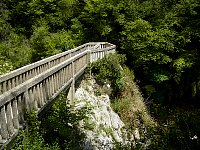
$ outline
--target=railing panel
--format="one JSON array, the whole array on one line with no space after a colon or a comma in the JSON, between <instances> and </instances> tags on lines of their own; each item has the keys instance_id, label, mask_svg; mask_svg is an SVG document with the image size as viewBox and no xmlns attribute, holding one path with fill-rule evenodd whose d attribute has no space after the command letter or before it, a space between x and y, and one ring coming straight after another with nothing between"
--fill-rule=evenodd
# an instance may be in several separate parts
<instances>
[{"instance_id":1,"label":"railing panel","mask_svg":"<svg viewBox=\"0 0 200 150\"><path fill-rule=\"evenodd\" d=\"M46 105L50 103L52 99L56 97L62 89L69 86L70 84L75 82L74 80L83 72L86 67L88 63L95 61L102 58L109 53L113 53L115 49L114 45L104 42L99 43L95 42L93 43L88 43L67 52L62 53L48 58L13 71L9 74L0 76L0 144L11 138L18 129L24 125L24 117L25 111L29 112L33 110L39 113L43 110Z\"/></svg>"},{"instance_id":2,"label":"railing panel","mask_svg":"<svg viewBox=\"0 0 200 150\"><path fill-rule=\"evenodd\" d=\"M55 55L37 62L23 67L13 71L7 74L3 75L0 76L0 94L2 94L6 91L11 89L17 86L19 84L13 84L11 87L9 84L9 88L6 88L6 90L1 90L3 87L2 83L4 82L8 82L10 85L11 80L14 79L19 76L25 74L25 78L23 78L23 79L20 83L27 81L27 80L32 78L32 77L37 75L41 73L39 68L44 65L46 65L45 66L42 71L45 71L54 66L57 65L62 62L68 59L69 58L74 56L86 50L87 48L92 47L96 45L96 43L87 43L71 50Z\"/></svg>"},{"instance_id":3,"label":"railing panel","mask_svg":"<svg viewBox=\"0 0 200 150\"><path fill-rule=\"evenodd\" d=\"M82 54L78 55L74 58L72 56L73 59L70 58L69 61L67 59L67 63L68 62L72 61L73 63L73 61L76 62L76 60L80 59L78 60L81 61L82 57L85 56L85 59L83 60L87 60L87 52L83 52L85 53L80 53ZM95 55L95 60L98 59L98 55L97 54L99 51L100 50L96 51L96 49L93 53L94 57ZM28 75L29 77L30 71L26 72L24 75L23 73L23 78L27 78ZM11 85L11 84L9 81L7 84L4 82L5 87L4 85L5 88L8 84L8 87L12 86ZM45 79L47 84L49 84L46 86L50 86L49 83L49 78ZM49 95L50 95L48 90L50 89L47 90L48 94ZM87 63L86 61L84 62ZM76 71L75 74L77 71L76 69ZM79 67L78 69L80 69ZM59 69L58 70L59 72Z\"/></svg>"}]
</instances>

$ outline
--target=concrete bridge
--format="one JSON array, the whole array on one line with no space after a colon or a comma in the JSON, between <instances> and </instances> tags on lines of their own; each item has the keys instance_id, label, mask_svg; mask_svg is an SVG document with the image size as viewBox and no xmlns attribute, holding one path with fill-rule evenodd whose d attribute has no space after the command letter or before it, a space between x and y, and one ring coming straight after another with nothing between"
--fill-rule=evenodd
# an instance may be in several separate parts
<instances>
[{"instance_id":1,"label":"concrete bridge","mask_svg":"<svg viewBox=\"0 0 200 150\"><path fill-rule=\"evenodd\" d=\"M75 91L75 82L83 73L88 64L104 57L106 54L115 52L116 46L112 44L105 42L94 42L92 43L87 43L78 47L31 64L28 65L13 71L7 74L0 76L0 149L4 149L4 147L13 141L18 134L21 128L25 127L25 123L24 116L26 111L35 111L38 115L51 106L54 99L58 96L61 91L69 89L68 98L73 100Z\"/></svg>"}]
</instances>

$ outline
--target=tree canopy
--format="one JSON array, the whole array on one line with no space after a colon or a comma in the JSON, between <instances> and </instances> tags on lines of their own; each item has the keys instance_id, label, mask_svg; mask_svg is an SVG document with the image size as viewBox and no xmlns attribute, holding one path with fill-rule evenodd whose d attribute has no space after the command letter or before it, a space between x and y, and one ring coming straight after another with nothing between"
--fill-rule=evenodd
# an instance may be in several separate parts
<instances>
[{"instance_id":1,"label":"tree canopy","mask_svg":"<svg viewBox=\"0 0 200 150\"><path fill-rule=\"evenodd\" d=\"M128 66L135 71L136 77L140 82L140 84L146 96L155 99L170 102L173 100L184 100L191 99L196 100L200 98L199 94L200 88L200 72L199 68L200 56L199 50L200 30L200 8L198 0L126 0L122 1L116 0L19 0L3 0L1 3L0 15L1 13L0 24L0 73L2 74L6 72L57 53L64 51L89 41L107 41L117 45L118 52L126 54Z\"/></svg>"}]
</instances>

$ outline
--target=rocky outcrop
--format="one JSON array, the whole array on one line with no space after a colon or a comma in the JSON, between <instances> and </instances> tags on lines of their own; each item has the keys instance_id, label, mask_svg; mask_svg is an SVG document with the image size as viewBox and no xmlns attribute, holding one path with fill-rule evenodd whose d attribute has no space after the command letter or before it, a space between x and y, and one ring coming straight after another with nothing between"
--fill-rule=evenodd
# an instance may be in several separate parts
<instances>
[{"instance_id":1,"label":"rocky outcrop","mask_svg":"<svg viewBox=\"0 0 200 150\"><path fill-rule=\"evenodd\" d=\"M75 110L78 110L84 107L91 108L89 109L91 110L86 113L87 118L81 121L80 124L80 130L86 135L84 140L83 147L84 149L89 150L108 150L113 148L116 143L120 143L124 145L128 144L126 131L124 127L125 126L118 115L112 109L110 105L110 100L108 95L104 94L100 94L95 91L99 88L94 79L89 79L91 80L83 80L80 86L76 91L75 95L76 101L74 101ZM109 88L109 85L107 85L107 88ZM98 94L99 96L96 95Z\"/></svg>"}]
</instances>

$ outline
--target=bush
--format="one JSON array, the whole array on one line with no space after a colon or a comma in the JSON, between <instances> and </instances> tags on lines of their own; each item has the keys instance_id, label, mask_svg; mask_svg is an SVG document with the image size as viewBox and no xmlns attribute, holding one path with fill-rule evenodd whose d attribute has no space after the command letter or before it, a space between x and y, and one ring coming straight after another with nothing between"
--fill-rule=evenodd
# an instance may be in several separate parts
<instances>
[{"instance_id":1,"label":"bush","mask_svg":"<svg viewBox=\"0 0 200 150\"><path fill-rule=\"evenodd\" d=\"M56 100L55 104L53 105L51 109L42 116L40 121L36 114L37 113L31 113L26 115L27 127L26 125L27 129L28 132L24 131L20 135L16 143L12 149L21 150L60 150L58 149L80 150L80 147L84 134L80 133L78 127L80 119L81 120L85 118L86 118L86 111L88 111L88 108L82 108L77 112L70 110L72 106L67 102L67 99L64 94L60 94Z\"/></svg>"},{"instance_id":2,"label":"bush","mask_svg":"<svg viewBox=\"0 0 200 150\"><path fill-rule=\"evenodd\" d=\"M91 70L91 72L95 77L96 80L101 84L110 83L113 90L114 95L115 95L121 91L122 90L123 90L124 81L123 80L122 66L124 66L125 59L125 55L117 54L110 54L104 57L104 58L97 61L93 63L89 66L89 70Z\"/></svg>"},{"instance_id":3,"label":"bush","mask_svg":"<svg viewBox=\"0 0 200 150\"><path fill-rule=\"evenodd\" d=\"M8 61L4 58L0 56L0 75L4 74L11 71L12 69L13 71L13 65Z\"/></svg>"},{"instance_id":4,"label":"bush","mask_svg":"<svg viewBox=\"0 0 200 150\"><path fill-rule=\"evenodd\" d=\"M26 127L28 132L25 131L25 130L21 132L20 136L18 137L17 141L12 149L15 150L59 150L59 147L55 145L51 146L47 146L49 145L45 144L44 139L41 133L39 128L40 128L41 123L38 118L35 112L31 112L33 113L26 114L26 119L27 123Z\"/></svg>"},{"instance_id":5,"label":"bush","mask_svg":"<svg viewBox=\"0 0 200 150\"><path fill-rule=\"evenodd\" d=\"M73 106L69 104L69 102L64 94L60 94L60 95L55 103L45 116L42 117L42 129L44 136L45 142L50 144L51 145L57 143L61 149L75 149L79 150L83 137L84 139L84 134L80 133L78 127L80 120L82 120L87 117L86 116L86 111L88 111L87 107L82 108L77 112L78 111L73 111L72 108Z\"/></svg>"}]
</instances>

